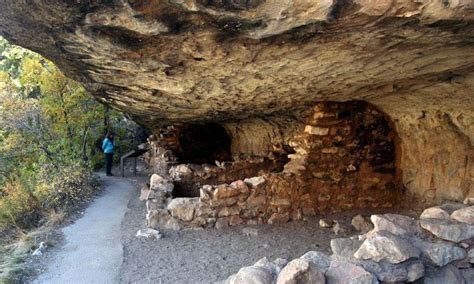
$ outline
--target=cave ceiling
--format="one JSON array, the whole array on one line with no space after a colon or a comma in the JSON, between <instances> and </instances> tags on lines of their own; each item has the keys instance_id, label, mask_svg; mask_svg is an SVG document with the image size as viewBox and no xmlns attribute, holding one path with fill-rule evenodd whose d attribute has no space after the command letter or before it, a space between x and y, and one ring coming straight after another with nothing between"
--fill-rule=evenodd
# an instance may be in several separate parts
<instances>
[{"instance_id":1,"label":"cave ceiling","mask_svg":"<svg viewBox=\"0 0 474 284\"><path fill-rule=\"evenodd\" d=\"M305 0L184 0L78 1L7 1L0 1L0 33L12 42L39 53L56 63L66 75L84 84L88 91L100 101L126 113L143 124L153 126L182 122L219 121L277 114L292 114L320 100L340 101L353 100L379 101L388 96L393 103L393 96L399 93L417 96L417 92L441 83L462 85L468 88L473 87L474 55L474 1L466 0L437 1L381 0L356 0L352 1L330 0L313 1ZM426 95L421 105L431 98ZM467 106L472 107L472 94Z\"/></svg>"}]
</instances>

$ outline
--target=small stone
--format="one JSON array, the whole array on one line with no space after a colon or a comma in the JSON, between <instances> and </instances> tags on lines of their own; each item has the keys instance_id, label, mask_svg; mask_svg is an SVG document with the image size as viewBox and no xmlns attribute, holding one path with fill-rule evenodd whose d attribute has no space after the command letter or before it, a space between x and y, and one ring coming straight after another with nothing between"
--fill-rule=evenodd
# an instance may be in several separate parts
<instances>
[{"instance_id":1,"label":"small stone","mask_svg":"<svg viewBox=\"0 0 474 284\"><path fill-rule=\"evenodd\" d=\"M242 233L247 236L258 236L258 230L257 228L253 228L247 227L242 229Z\"/></svg>"},{"instance_id":2,"label":"small stone","mask_svg":"<svg viewBox=\"0 0 474 284\"><path fill-rule=\"evenodd\" d=\"M352 264L348 262L332 260L329 268L325 275L328 283L361 284L369 284L378 283L377 278L363 268L359 266Z\"/></svg>"},{"instance_id":3,"label":"small stone","mask_svg":"<svg viewBox=\"0 0 474 284\"><path fill-rule=\"evenodd\" d=\"M424 210L420 216L420 219L434 218L437 219L449 219L450 217L450 216L447 212L442 209L438 207L432 207Z\"/></svg>"},{"instance_id":4,"label":"small stone","mask_svg":"<svg viewBox=\"0 0 474 284\"><path fill-rule=\"evenodd\" d=\"M352 218L351 223L354 228L358 231L362 233L366 233L373 229L374 226L373 225L370 221L370 219L359 214Z\"/></svg>"},{"instance_id":5,"label":"small stone","mask_svg":"<svg viewBox=\"0 0 474 284\"><path fill-rule=\"evenodd\" d=\"M238 216L231 216L229 219L229 225L232 226L239 225L244 223L244 220Z\"/></svg>"},{"instance_id":6,"label":"small stone","mask_svg":"<svg viewBox=\"0 0 474 284\"><path fill-rule=\"evenodd\" d=\"M378 262L383 261L387 261L394 264L402 262L411 258L416 258L420 256L420 250L407 241L389 232L380 231L372 235L368 236L359 249L355 252L354 256L358 259L368 260L369 259Z\"/></svg>"},{"instance_id":7,"label":"small stone","mask_svg":"<svg viewBox=\"0 0 474 284\"><path fill-rule=\"evenodd\" d=\"M219 230L222 229L227 228L229 225L229 218L227 217L223 217L225 218L219 218L217 219L215 224L215 228Z\"/></svg>"},{"instance_id":8,"label":"small stone","mask_svg":"<svg viewBox=\"0 0 474 284\"><path fill-rule=\"evenodd\" d=\"M295 259L287 264L281 271L278 276L276 283L279 284L325 284L325 277L323 272L313 263L303 259Z\"/></svg>"},{"instance_id":9,"label":"small stone","mask_svg":"<svg viewBox=\"0 0 474 284\"><path fill-rule=\"evenodd\" d=\"M200 200L204 202L205 202L209 201L212 197L214 188L210 185L205 185L200 188Z\"/></svg>"},{"instance_id":10,"label":"small stone","mask_svg":"<svg viewBox=\"0 0 474 284\"><path fill-rule=\"evenodd\" d=\"M332 228L335 224L335 222L331 220L321 219L319 221L319 226L323 228Z\"/></svg>"},{"instance_id":11,"label":"small stone","mask_svg":"<svg viewBox=\"0 0 474 284\"><path fill-rule=\"evenodd\" d=\"M463 204L467 205L469 206L474 205L474 197L468 197L464 199Z\"/></svg>"},{"instance_id":12,"label":"small stone","mask_svg":"<svg viewBox=\"0 0 474 284\"><path fill-rule=\"evenodd\" d=\"M275 213L269 218L268 223L271 224L286 223L289 221L290 217L289 211L285 213Z\"/></svg>"},{"instance_id":13,"label":"small stone","mask_svg":"<svg viewBox=\"0 0 474 284\"><path fill-rule=\"evenodd\" d=\"M474 248L472 248L468 251L468 255L469 261L471 264L474 264Z\"/></svg>"},{"instance_id":14,"label":"small stone","mask_svg":"<svg viewBox=\"0 0 474 284\"><path fill-rule=\"evenodd\" d=\"M256 188L262 185L266 182L265 178L261 176L256 176L258 177L253 177L244 179L244 181L248 186L252 188Z\"/></svg>"},{"instance_id":15,"label":"small stone","mask_svg":"<svg viewBox=\"0 0 474 284\"><path fill-rule=\"evenodd\" d=\"M350 164L350 165L346 167L346 171L349 172L353 172L357 170L357 168L352 164Z\"/></svg>"},{"instance_id":16,"label":"small stone","mask_svg":"<svg viewBox=\"0 0 474 284\"><path fill-rule=\"evenodd\" d=\"M304 131L305 132L312 135L316 135L323 136L328 135L329 131L329 128L315 127L310 125L306 125Z\"/></svg>"},{"instance_id":17,"label":"small stone","mask_svg":"<svg viewBox=\"0 0 474 284\"><path fill-rule=\"evenodd\" d=\"M455 211L451 214L451 218L460 222L466 223L472 225L474 225L474 206L469 206Z\"/></svg>"},{"instance_id":18,"label":"small stone","mask_svg":"<svg viewBox=\"0 0 474 284\"><path fill-rule=\"evenodd\" d=\"M318 251L310 251L301 256L300 258L311 262L317 266L321 271L326 272L330 266L330 262L331 262L329 257L323 253Z\"/></svg>"},{"instance_id":19,"label":"small stone","mask_svg":"<svg viewBox=\"0 0 474 284\"><path fill-rule=\"evenodd\" d=\"M333 228L332 229L334 233L336 236L341 234L345 234L347 230L342 226L339 222L335 221L335 224Z\"/></svg>"},{"instance_id":20,"label":"small stone","mask_svg":"<svg viewBox=\"0 0 474 284\"><path fill-rule=\"evenodd\" d=\"M430 232L439 238L450 241L456 242L460 242L474 237L474 225L472 225L452 220L432 219L421 219L420 222L421 227Z\"/></svg>"},{"instance_id":21,"label":"small stone","mask_svg":"<svg viewBox=\"0 0 474 284\"><path fill-rule=\"evenodd\" d=\"M45 242L40 242L40 243L37 249L33 251L32 255L35 256L40 256L42 255L44 250L46 250L47 246Z\"/></svg>"},{"instance_id":22,"label":"small stone","mask_svg":"<svg viewBox=\"0 0 474 284\"><path fill-rule=\"evenodd\" d=\"M160 239L161 237L161 235L158 230L153 229L149 228L145 228L147 229L138 230L136 236L139 237L144 237L148 239Z\"/></svg>"},{"instance_id":23,"label":"small stone","mask_svg":"<svg viewBox=\"0 0 474 284\"><path fill-rule=\"evenodd\" d=\"M409 234L413 234L418 231L416 223L414 219L407 216L396 214L386 214L380 215L376 214L371 216L371 220L374 225L374 232L383 231L387 231L391 233L399 236Z\"/></svg>"},{"instance_id":24,"label":"small stone","mask_svg":"<svg viewBox=\"0 0 474 284\"><path fill-rule=\"evenodd\" d=\"M461 271L452 265L448 265L440 268L430 268L426 270L424 279L424 283L437 284L443 284L452 283L461 284L466 283Z\"/></svg>"}]
</instances>

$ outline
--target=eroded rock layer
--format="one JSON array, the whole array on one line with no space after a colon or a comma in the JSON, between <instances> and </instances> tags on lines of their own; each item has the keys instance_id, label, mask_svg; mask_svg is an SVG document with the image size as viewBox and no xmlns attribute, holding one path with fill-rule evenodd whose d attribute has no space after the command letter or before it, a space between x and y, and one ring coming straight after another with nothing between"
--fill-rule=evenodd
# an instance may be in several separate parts
<instances>
[{"instance_id":1,"label":"eroded rock layer","mask_svg":"<svg viewBox=\"0 0 474 284\"><path fill-rule=\"evenodd\" d=\"M473 139L474 135L474 24L474 3L469 0L437 0L415 1L389 0L374 1L362 0L288 1L266 0L237 1L183 0L44 1L7 1L0 2L0 33L12 42L36 51L52 60L69 76L81 82L99 100L127 113L136 120L153 129L169 124L216 122L222 125L234 141L230 148L233 156L268 152L273 147L285 146L291 138L291 127L302 123L299 118L318 101L334 101L363 100L374 104L389 116L400 138L399 166L402 183L410 192L428 202L444 199L459 200L474 193ZM272 143L257 143L268 135Z\"/></svg>"}]
</instances>

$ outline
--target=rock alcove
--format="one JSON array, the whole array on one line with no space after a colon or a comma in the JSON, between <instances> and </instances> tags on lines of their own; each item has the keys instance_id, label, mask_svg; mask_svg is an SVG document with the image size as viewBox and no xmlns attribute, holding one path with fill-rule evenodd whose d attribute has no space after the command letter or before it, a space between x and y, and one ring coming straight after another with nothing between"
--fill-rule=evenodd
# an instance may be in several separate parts
<instances>
[{"instance_id":1,"label":"rock alcove","mask_svg":"<svg viewBox=\"0 0 474 284\"><path fill-rule=\"evenodd\" d=\"M302 112L299 117L276 117L272 120L267 117L264 121L240 121L223 123L221 127L213 126L221 135L225 131L231 157L221 160L217 159L209 163L180 163L179 159L173 158L173 152L163 156L163 151L178 149L183 157L193 154L183 152L184 148L195 152L196 148L181 147L182 133L189 133L183 136L187 138L193 133L211 135L217 132L203 131L201 126L175 126L161 131L163 139L157 139L150 142L153 148L147 159L166 166L159 172L162 177L170 177L165 183L175 184L169 198L174 197L168 208L172 218L182 226L220 226L227 225L286 222L290 220L299 220L319 214L346 210L396 206L404 194L399 165L401 155L399 137L389 117L372 105L361 101L344 102L318 102L308 111ZM222 150L211 137L199 141L197 148ZM149 222L154 223L153 217L158 206L153 196L149 201ZM157 191L163 178L155 177L158 182L150 187Z\"/></svg>"},{"instance_id":2,"label":"rock alcove","mask_svg":"<svg viewBox=\"0 0 474 284\"><path fill-rule=\"evenodd\" d=\"M227 164L221 164L214 185L252 176L260 176L260 170L277 174L266 184L292 184L288 188L295 188L301 176L293 172L299 167L308 167L300 156L304 156L297 138L321 130L312 126L305 133L305 119L314 111L315 102L336 102L365 101L387 115L400 140L395 145L395 175L379 171L394 171L391 167L370 165L357 168L357 172L368 169L369 175L391 175L393 180L383 179L383 188L401 187L407 190L403 197L418 205L436 203L446 200L459 201L474 194L473 176L474 100L474 44L474 7L472 1L404 1L392 0L370 1L196 1L115 0L90 2L44 1L1 1L0 6L0 33L12 42L40 53L58 65L64 73L82 83L96 99L128 114L135 120L152 130L155 138L163 140L159 132L166 126L217 124L224 128L231 139L230 150L233 165L243 165L232 174L223 170ZM315 183L321 180L315 171L310 179ZM182 161L198 159L196 150L193 157L181 157ZM156 170L167 167L162 162L155 162ZM340 179L337 174L332 173L332 178ZM380 157L371 161L382 162Z\"/></svg>"}]
</instances>

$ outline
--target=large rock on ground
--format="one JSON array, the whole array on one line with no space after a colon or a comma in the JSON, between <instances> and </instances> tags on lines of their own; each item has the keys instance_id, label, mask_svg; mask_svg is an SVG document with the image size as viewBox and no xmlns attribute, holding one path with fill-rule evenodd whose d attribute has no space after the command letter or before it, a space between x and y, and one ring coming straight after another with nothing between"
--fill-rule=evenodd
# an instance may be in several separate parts
<instances>
[{"instance_id":1,"label":"large rock on ground","mask_svg":"<svg viewBox=\"0 0 474 284\"><path fill-rule=\"evenodd\" d=\"M386 231L396 235L400 235L413 234L418 231L416 221L412 218L407 216L396 214L386 214L380 215L376 214L369 217L374 225L374 232L382 231Z\"/></svg>"},{"instance_id":2,"label":"large rock on ground","mask_svg":"<svg viewBox=\"0 0 474 284\"><path fill-rule=\"evenodd\" d=\"M389 232L380 231L370 235L369 235L354 255L356 258L366 260L372 260L378 262L383 261L387 261L394 264L402 262L411 258L416 258L420 256L420 250L412 245L411 243Z\"/></svg>"},{"instance_id":3,"label":"large rock on ground","mask_svg":"<svg viewBox=\"0 0 474 284\"><path fill-rule=\"evenodd\" d=\"M424 280L424 283L435 284L446 284L448 283L465 284L466 282L463 275L459 269L452 265L448 265L441 268L431 268L427 269Z\"/></svg>"},{"instance_id":4,"label":"large rock on ground","mask_svg":"<svg viewBox=\"0 0 474 284\"><path fill-rule=\"evenodd\" d=\"M420 226L424 229L430 232L439 238L450 241L456 242L460 242L474 237L474 225L472 225L453 220L437 219L421 219L420 222Z\"/></svg>"},{"instance_id":5,"label":"large rock on ground","mask_svg":"<svg viewBox=\"0 0 474 284\"><path fill-rule=\"evenodd\" d=\"M464 259L467 255L465 250L449 242L442 241L432 242L425 241L421 239L412 239L413 245L420 249L422 256L433 264L439 266L444 266L454 261Z\"/></svg>"},{"instance_id":6,"label":"large rock on ground","mask_svg":"<svg viewBox=\"0 0 474 284\"><path fill-rule=\"evenodd\" d=\"M354 257L354 253L359 249L363 242L357 238L353 237L351 238L340 238L331 240L331 248L333 252L332 259L346 261L360 266L377 276L378 280L387 282L408 281L412 282L424 276L424 266L420 260L410 260L397 264L393 264L385 261L377 262L369 260L360 260Z\"/></svg>"},{"instance_id":7,"label":"large rock on ground","mask_svg":"<svg viewBox=\"0 0 474 284\"><path fill-rule=\"evenodd\" d=\"M327 255L321 252L317 251L309 251L300 257L300 259L306 260L311 262L313 263L320 269L324 272L326 272L330 265L331 260L330 259Z\"/></svg>"},{"instance_id":8,"label":"large rock on ground","mask_svg":"<svg viewBox=\"0 0 474 284\"><path fill-rule=\"evenodd\" d=\"M265 268L256 266L245 267L241 268L237 274L231 276L222 283L224 284L272 284L272 279L273 279L271 271Z\"/></svg>"},{"instance_id":9,"label":"large rock on ground","mask_svg":"<svg viewBox=\"0 0 474 284\"><path fill-rule=\"evenodd\" d=\"M301 259L295 259L287 264L281 271L277 279L277 284L325 284L325 280L324 273L312 262L307 260Z\"/></svg>"},{"instance_id":10,"label":"large rock on ground","mask_svg":"<svg viewBox=\"0 0 474 284\"><path fill-rule=\"evenodd\" d=\"M474 225L474 206L470 206L460 209L456 210L451 214L451 218L457 221L465 223L472 225Z\"/></svg>"},{"instance_id":11,"label":"large rock on ground","mask_svg":"<svg viewBox=\"0 0 474 284\"><path fill-rule=\"evenodd\" d=\"M425 209L420 216L420 219L429 219L433 218L438 219L450 219L450 214L446 212L446 211L439 207L432 207Z\"/></svg>"},{"instance_id":12,"label":"large rock on ground","mask_svg":"<svg viewBox=\"0 0 474 284\"><path fill-rule=\"evenodd\" d=\"M326 275L327 283L330 284L374 284L379 282L376 277L361 267L344 261L333 260L331 263L329 268L325 275Z\"/></svg>"}]
</instances>

